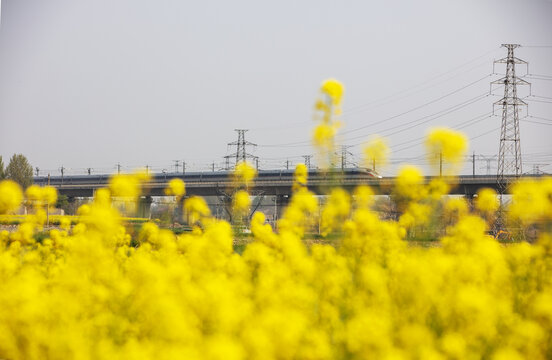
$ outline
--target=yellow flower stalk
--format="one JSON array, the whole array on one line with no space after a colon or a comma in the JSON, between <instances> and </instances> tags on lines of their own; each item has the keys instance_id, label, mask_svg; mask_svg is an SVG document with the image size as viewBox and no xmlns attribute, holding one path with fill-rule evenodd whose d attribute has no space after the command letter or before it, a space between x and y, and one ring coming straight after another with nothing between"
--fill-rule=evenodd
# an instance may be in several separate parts
<instances>
[{"instance_id":1,"label":"yellow flower stalk","mask_svg":"<svg viewBox=\"0 0 552 360\"><path fill-rule=\"evenodd\" d=\"M317 151L317 157L321 167L325 169L329 168L334 163L335 141L335 135L340 126L340 122L337 118L341 113L341 104L344 91L343 85L338 81L334 79L328 79L323 82L320 89L321 98L316 101L315 108L319 113L320 122L315 128L312 135L314 145Z\"/></svg>"}]
</instances>

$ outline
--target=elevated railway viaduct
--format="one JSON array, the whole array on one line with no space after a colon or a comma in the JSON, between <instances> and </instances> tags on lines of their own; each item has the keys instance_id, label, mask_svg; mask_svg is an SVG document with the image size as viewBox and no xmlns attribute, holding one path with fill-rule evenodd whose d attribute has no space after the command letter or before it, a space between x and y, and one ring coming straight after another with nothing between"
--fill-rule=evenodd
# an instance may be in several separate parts
<instances>
[{"instance_id":1,"label":"elevated railway viaduct","mask_svg":"<svg viewBox=\"0 0 552 360\"><path fill-rule=\"evenodd\" d=\"M143 186L141 201L147 215L153 197L165 196L164 191L170 180L177 178L182 179L186 185L186 196L215 196L222 199L228 198L235 186L231 172L225 171L216 172L191 172L184 174L152 174L150 181ZM350 191L360 185L369 185L377 195L390 195L397 178L393 177L380 177L365 169L346 169L342 171L324 172L313 170L309 171L308 189L319 195L325 195L331 187L338 186ZM110 175L99 175L38 177L34 177L34 183L43 186L49 184L57 189L59 194L67 196L70 200L79 197L92 197L97 189L108 187ZM276 196L279 209L287 204L289 198L292 193L293 177L293 170L260 170L254 182L248 189L253 195L270 196ZM451 186L450 195L461 195L471 198L482 188L491 188L498 191L499 187L496 176L482 176L461 175L461 176L444 178ZM424 184L428 183L437 177L423 177ZM519 179L514 176L505 177L507 183ZM527 175L520 178L536 178L542 175ZM505 193L509 193L508 187Z\"/></svg>"}]
</instances>

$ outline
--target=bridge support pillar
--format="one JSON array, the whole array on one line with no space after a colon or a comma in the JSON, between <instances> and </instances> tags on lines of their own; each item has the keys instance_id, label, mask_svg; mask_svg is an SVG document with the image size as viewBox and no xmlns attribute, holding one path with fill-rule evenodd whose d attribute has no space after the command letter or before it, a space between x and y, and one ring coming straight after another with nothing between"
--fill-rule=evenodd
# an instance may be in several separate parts
<instances>
[{"instance_id":1,"label":"bridge support pillar","mask_svg":"<svg viewBox=\"0 0 552 360\"><path fill-rule=\"evenodd\" d=\"M464 195L464 199L465 199L470 209L473 210L474 208L474 202L475 194L469 193L466 192Z\"/></svg>"},{"instance_id":2,"label":"bridge support pillar","mask_svg":"<svg viewBox=\"0 0 552 360\"><path fill-rule=\"evenodd\" d=\"M178 223L182 224L186 223L185 219L184 218L184 201L190 196L183 196L176 199L177 203L176 208L174 212L175 220Z\"/></svg>"},{"instance_id":3,"label":"bridge support pillar","mask_svg":"<svg viewBox=\"0 0 552 360\"><path fill-rule=\"evenodd\" d=\"M274 217L275 215L274 221L276 221L282 217L284 209L288 206L291 198L291 195L285 195L279 194L274 196L275 200L275 206Z\"/></svg>"},{"instance_id":4,"label":"bridge support pillar","mask_svg":"<svg viewBox=\"0 0 552 360\"><path fill-rule=\"evenodd\" d=\"M151 218L151 205L153 201L151 196L141 196L138 201L137 213L137 217L144 218Z\"/></svg>"}]
</instances>

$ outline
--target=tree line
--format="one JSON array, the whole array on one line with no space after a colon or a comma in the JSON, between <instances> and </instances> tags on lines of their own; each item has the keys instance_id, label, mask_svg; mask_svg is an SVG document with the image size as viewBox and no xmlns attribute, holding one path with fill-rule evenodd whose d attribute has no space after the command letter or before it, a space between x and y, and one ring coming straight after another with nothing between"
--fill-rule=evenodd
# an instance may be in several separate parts
<instances>
[{"instance_id":1,"label":"tree line","mask_svg":"<svg viewBox=\"0 0 552 360\"><path fill-rule=\"evenodd\" d=\"M0 158L0 180L9 179L14 181L25 189L33 183L33 169L29 162L25 156L21 154L13 154L6 168L1 155Z\"/></svg>"}]
</instances>

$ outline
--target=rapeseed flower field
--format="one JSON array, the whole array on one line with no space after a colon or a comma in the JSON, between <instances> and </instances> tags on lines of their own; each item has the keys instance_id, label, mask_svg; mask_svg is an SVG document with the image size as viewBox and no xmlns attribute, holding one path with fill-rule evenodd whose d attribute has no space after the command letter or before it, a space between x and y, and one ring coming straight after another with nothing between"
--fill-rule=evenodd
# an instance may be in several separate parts
<instances>
[{"instance_id":1,"label":"rapeseed flower field","mask_svg":"<svg viewBox=\"0 0 552 360\"><path fill-rule=\"evenodd\" d=\"M13 232L0 231L0 359L446 359L552 359L552 178L514 184L508 220L538 229L538 240L533 244L521 242L505 246L486 234L499 204L493 190L482 190L473 206L462 199L442 197L450 190L443 179L424 185L421 172L413 167L404 167L399 174L393 195L401 214L397 220L382 220L373 208L373 191L367 186L360 186L351 194L339 188L332 189L323 208L308 187L308 173L304 165L297 166L292 198L275 230L258 211L249 222L253 238L241 255L233 251L233 228L228 222L214 218L201 197L185 197L185 183L172 181L165 193L180 198L194 231L177 235L150 222L132 239L111 200L115 197L134 202L148 176L141 172L113 177L108 188L96 192L93 202L80 207L77 225L61 218L59 229L51 230L48 237L38 243L33 236L45 226L46 207L56 202L55 189L33 186L24 191L11 181L0 182L0 215L14 211L24 202L35 209ZM329 167L343 88L335 79L324 83L316 107L322 114L313 139ZM447 164L458 164L467 146L464 136L447 129L434 129L427 138L428 151L447 158ZM407 245L407 233L428 222L436 211L443 211L450 223L438 246L427 249ZM251 206L247 192L254 182L255 169L243 163L235 170L236 195L233 202L235 213L243 216ZM303 239L320 217L321 233L339 235L335 245L317 244L307 247ZM383 140L376 137L366 146L367 160L383 164L388 151ZM446 176L453 176L456 166L446 167Z\"/></svg>"}]
</instances>

